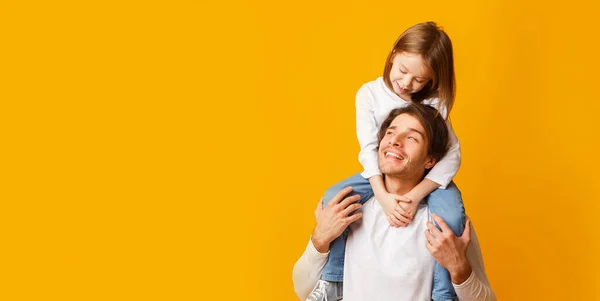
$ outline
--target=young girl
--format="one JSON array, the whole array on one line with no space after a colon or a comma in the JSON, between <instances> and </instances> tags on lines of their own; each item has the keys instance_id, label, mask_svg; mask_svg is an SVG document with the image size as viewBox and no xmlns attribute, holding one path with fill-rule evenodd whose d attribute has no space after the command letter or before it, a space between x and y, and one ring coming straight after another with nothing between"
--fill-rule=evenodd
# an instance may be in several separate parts
<instances>
[{"instance_id":1,"label":"young girl","mask_svg":"<svg viewBox=\"0 0 600 301\"><path fill-rule=\"evenodd\" d=\"M420 202L427 197L429 210L438 215L446 222L457 236L461 236L464 229L465 215L460 192L451 181L459 169L460 163L460 155L459 144L447 117L454 103L455 85L452 45L448 35L433 22L418 24L407 29L396 41L386 61L383 76L362 86L356 95L357 132L360 148L359 160L364 167L364 171L337 184L328 189L323 198L324 205L328 203L334 195L347 186L353 187L353 193L361 196L360 203L364 203L374 195L386 214L391 226L408 226ZM403 106L410 102L417 102L435 106L446 119L450 137L450 145L447 154L429 171L424 179L411 191L403 196L387 193L377 161L377 135L380 125L392 109ZM332 289L339 288L343 279L345 248L347 230L330 245L330 253L319 282L307 300L321 300ZM448 272L436 262L432 295L433 300L457 300Z\"/></svg>"}]
</instances>

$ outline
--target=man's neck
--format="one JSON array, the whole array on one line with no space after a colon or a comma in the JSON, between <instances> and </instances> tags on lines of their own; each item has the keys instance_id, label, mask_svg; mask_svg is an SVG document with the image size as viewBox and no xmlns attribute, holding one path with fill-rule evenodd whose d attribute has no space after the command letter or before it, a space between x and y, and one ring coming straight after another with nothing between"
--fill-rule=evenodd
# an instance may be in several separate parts
<instances>
[{"instance_id":1,"label":"man's neck","mask_svg":"<svg viewBox=\"0 0 600 301\"><path fill-rule=\"evenodd\" d=\"M404 195L411 191L420 181L421 177L414 177L392 176L384 175L384 179L385 187L388 193L391 193L399 195Z\"/></svg>"}]
</instances>

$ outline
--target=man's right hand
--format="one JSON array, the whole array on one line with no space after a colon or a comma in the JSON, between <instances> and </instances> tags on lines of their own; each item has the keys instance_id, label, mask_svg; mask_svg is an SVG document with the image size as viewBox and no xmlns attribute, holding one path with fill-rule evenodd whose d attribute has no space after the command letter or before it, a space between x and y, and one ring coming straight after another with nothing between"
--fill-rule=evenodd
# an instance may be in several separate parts
<instances>
[{"instance_id":1,"label":"man's right hand","mask_svg":"<svg viewBox=\"0 0 600 301\"><path fill-rule=\"evenodd\" d=\"M348 225L362 217L362 213L358 212L351 215L350 214L359 209L362 205L354 202L359 200L360 196L356 195L344 198L349 193L352 191L352 187L346 187L334 196L332 200L323 209L322 201L319 201L315 213L317 224L313 232L311 239L316 249L321 253L327 253L331 242L342 234Z\"/></svg>"}]
</instances>

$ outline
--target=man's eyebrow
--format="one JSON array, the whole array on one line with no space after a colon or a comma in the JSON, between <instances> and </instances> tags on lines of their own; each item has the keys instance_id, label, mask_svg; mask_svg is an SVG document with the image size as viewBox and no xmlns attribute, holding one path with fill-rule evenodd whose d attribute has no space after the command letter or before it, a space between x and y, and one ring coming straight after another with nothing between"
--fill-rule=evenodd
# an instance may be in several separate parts
<instances>
[{"instance_id":1,"label":"man's eyebrow","mask_svg":"<svg viewBox=\"0 0 600 301\"><path fill-rule=\"evenodd\" d=\"M425 138L425 134L420 131L416 129L412 128L409 127L408 129L409 131L418 133L422 138L423 139Z\"/></svg>"},{"instance_id":2,"label":"man's eyebrow","mask_svg":"<svg viewBox=\"0 0 600 301\"><path fill-rule=\"evenodd\" d=\"M421 139L425 139L425 134L422 132L416 129L411 127L407 127L407 130L410 132L414 132L418 134L423 138ZM398 128L398 127L394 125L390 125L386 130L394 130Z\"/></svg>"}]
</instances>

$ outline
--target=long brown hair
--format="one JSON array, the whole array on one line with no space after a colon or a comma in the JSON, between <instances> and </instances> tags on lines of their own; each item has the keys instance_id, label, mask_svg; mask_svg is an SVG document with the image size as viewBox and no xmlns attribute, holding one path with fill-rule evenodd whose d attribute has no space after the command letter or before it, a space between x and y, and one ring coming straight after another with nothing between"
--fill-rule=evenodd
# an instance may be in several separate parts
<instances>
[{"instance_id":1,"label":"long brown hair","mask_svg":"<svg viewBox=\"0 0 600 301\"><path fill-rule=\"evenodd\" d=\"M389 78L393 60L396 54L404 52L421 55L427 66L433 74L433 78L418 92L411 95L412 101L419 103L426 99L434 97L438 97L439 101L438 110L442 105L446 107L448 117L454 103L456 87L454 69L453 54L452 43L448 35L434 22L418 23L404 31L400 36L395 43L387 58L384 70L383 78L388 88L393 91L392 85Z\"/></svg>"}]
</instances>

